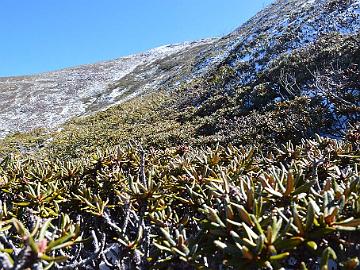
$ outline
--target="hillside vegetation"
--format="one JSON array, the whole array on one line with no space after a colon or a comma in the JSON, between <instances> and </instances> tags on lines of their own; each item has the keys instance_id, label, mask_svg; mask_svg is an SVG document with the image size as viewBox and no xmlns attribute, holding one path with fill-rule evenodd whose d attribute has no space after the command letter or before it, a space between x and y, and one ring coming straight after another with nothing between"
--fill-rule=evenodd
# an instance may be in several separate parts
<instances>
[{"instance_id":1,"label":"hillside vegetation","mask_svg":"<svg viewBox=\"0 0 360 270\"><path fill-rule=\"evenodd\" d=\"M98 76L107 72L100 67L110 67L113 72L127 72L116 79L107 74L96 94L85 100L88 111L82 116L61 119L63 124L54 128L42 128L41 121L33 126L39 128L26 132L13 132L0 141L0 269L215 269L360 269L360 263L360 35L360 0L318 0L280 0L265 9L241 27L223 38L158 48L149 53L128 58L74 69L79 70L98 70ZM124 66L128 60L133 64L131 72ZM79 83L75 87L80 91L83 86ZM113 70L115 64L122 68Z\"/></svg>"},{"instance_id":2,"label":"hillside vegetation","mask_svg":"<svg viewBox=\"0 0 360 270\"><path fill-rule=\"evenodd\" d=\"M0 166L1 194L1 264L4 269L22 269L27 267L64 269L108 267L116 269L220 269L221 265L233 269L270 269L284 267L288 269L315 269L316 264L325 270L331 260L345 269L354 269L358 266L360 211L359 145L349 141L343 142L317 137L317 140L304 140L298 145L287 143L266 153L254 148L238 148L233 146L198 149L183 147L144 151L140 146L132 145L107 149L72 161L25 158L14 156L4 159Z\"/></svg>"}]
</instances>

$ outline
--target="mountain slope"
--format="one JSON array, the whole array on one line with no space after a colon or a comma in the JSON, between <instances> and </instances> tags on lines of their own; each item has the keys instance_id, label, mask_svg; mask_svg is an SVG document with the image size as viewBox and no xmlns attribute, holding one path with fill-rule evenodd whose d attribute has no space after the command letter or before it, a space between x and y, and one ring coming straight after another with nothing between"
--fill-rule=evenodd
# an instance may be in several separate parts
<instances>
[{"instance_id":1,"label":"mountain slope","mask_svg":"<svg viewBox=\"0 0 360 270\"><path fill-rule=\"evenodd\" d=\"M12 131L44 126L55 126L59 129L38 129L10 134L0 141L0 268L5 270L20 269L125 269L129 270L162 269L205 269L224 270L247 269L360 269L360 223L360 65L359 0L279 0L258 14L244 25L223 38L158 48L147 53L117 60L23 78L0 78L3 125Z\"/></svg>"},{"instance_id":2,"label":"mountain slope","mask_svg":"<svg viewBox=\"0 0 360 270\"><path fill-rule=\"evenodd\" d=\"M199 61L198 68L209 69L201 82L197 81L187 89L188 97L180 107L189 110L191 103L195 110L190 119L201 118L205 122L197 131L197 136L211 136L215 139L231 142L237 141L241 143L253 141L254 137L261 137L254 140L277 141L312 136L316 133L339 138L348 127L357 123L360 118L359 104L360 54L359 48L360 40L359 32L360 22L360 1L307 1L278 1L268 7L235 31L212 45Z\"/></svg>"},{"instance_id":3,"label":"mountain slope","mask_svg":"<svg viewBox=\"0 0 360 270\"><path fill-rule=\"evenodd\" d=\"M177 73L184 72L185 67L172 63L167 58L177 59L179 57L186 60L185 65L191 64L191 57L204 47L212 43L216 39L209 39L196 42L190 42L181 44L164 46L151 50L147 52L110 61L51 72L32 76L0 78L0 137L10 132L25 131L40 127L54 127L73 117L105 109L109 106L123 102L143 92L154 89L163 84L170 78L175 78ZM180 57L186 51L186 57Z\"/></svg>"},{"instance_id":4,"label":"mountain slope","mask_svg":"<svg viewBox=\"0 0 360 270\"><path fill-rule=\"evenodd\" d=\"M81 107L73 109L66 117L50 114L58 118L52 123L60 123L79 113L87 115L93 112L106 110L86 117L75 118L62 127L63 131L50 133L43 136L36 133L25 138L22 145L43 145L44 141L52 140L51 146L73 154L72 148L92 152L97 146L124 143L132 139L140 140L149 145L207 144L220 143L271 145L287 140L299 141L302 137L313 137L316 133L340 139L349 127L356 127L360 118L360 55L359 50L360 0L339 1L305 0L298 1L280 0L267 7L242 26L223 38L208 40L165 48L166 54L154 49L155 56L150 53L149 60L140 55L135 57L135 64L124 74L122 69L115 71L124 76L119 80L112 75L106 80L90 79L90 91L78 84L80 96L74 97L68 93L66 103ZM35 112L32 119L26 113L24 118L13 109L14 118L22 121L21 129L45 125L43 121L51 122L51 117L39 119ZM108 74L101 64L85 67L83 73L96 68L99 74ZM17 145L21 141L17 135L7 138L8 145ZM12 126L12 130L16 130L16 121L3 121L5 126ZM125 104L104 110L110 106L127 100ZM38 125L30 125L28 119L38 120ZM102 87L92 87L99 80ZM39 109L45 116L46 110ZM34 105L32 110L39 110ZM10 113L5 108L3 113Z\"/></svg>"},{"instance_id":5,"label":"mountain slope","mask_svg":"<svg viewBox=\"0 0 360 270\"><path fill-rule=\"evenodd\" d=\"M280 0L270 5L243 25L214 44L209 50L210 53L219 52L213 58L209 58L206 54L203 61L207 62L211 61L216 64L222 63L226 63L234 67L241 66L246 63L249 63L250 67L242 71L241 77L244 78L239 82L244 83L256 79L255 75L273 64L281 56L289 55L294 51L309 46L321 37L328 34L337 33L341 35L352 35L359 32L360 3L356 0L339 1L309 0ZM246 76L251 71L252 77Z\"/></svg>"}]
</instances>

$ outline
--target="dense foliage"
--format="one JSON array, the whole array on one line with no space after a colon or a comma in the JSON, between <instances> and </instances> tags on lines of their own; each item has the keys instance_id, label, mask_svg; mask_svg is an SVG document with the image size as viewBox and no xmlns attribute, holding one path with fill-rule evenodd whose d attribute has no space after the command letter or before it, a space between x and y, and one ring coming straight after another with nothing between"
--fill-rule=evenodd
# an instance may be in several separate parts
<instances>
[{"instance_id":1,"label":"dense foliage","mask_svg":"<svg viewBox=\"0 0 360 270\"><path fill-rule=\"evenodd\" d=\"M249 70L250 66L232 66L232 58L226 60L210 74L200 80L193 81L182 89L182 97L175 108L182 110L182 121L196 123L195 135L206 137L205 141L218 141L235 144L247 144L252 145L256 143L268 145L288 140L299 142L304 137L312 137L317 133L340 137L349 124L356 124L360 118L360 105L359 101L360 91L360 67L359 34L347 36L336 33L324 35L318 40L289 54L285 54L275 60L263 59L258 64L267 67L257 75L252 69L244 75L244 71ZM264 51L268 51L276 48L265 47ZM279 45L283 45L283 41L278 41ZM262 41L254 40L255 44ZM230 55L235 58L239 55Z\"/></svg>"},{"instance_id":2,"label":"dense foliage","mask_svg":"<svg viewBox=\"0 0 360 270\"><path fill-rule=\"evenodd\" d=\"M92 269L99 266L120 269L225 269L277 269L281 267L288 269L315 269L319 266L324 270L332 262L346 269L354 269L359 265L360 213L360 181L358 167L360 157L359 146L354 138L355 133L348 136L350 140L342 142L318 137L314 140L304 140L298 146L289 142L266 153L258 149L229 146L209 148L198 150L185 146L160 150L151 148L145 152L140 145L111 148L86 157L69 161L38 159L12 155L2 160L0 167L0 197L1 203L0 264L3 269L45 268L64 269Z\"/></svg>"},{"instance_id":3,"label":"dense foliage","mask_svg":"<svg viewBox=\"0 0 360 270\"><path fill-rule=\"evenodd\" d=\"M359 269L360 265L360 124L360 68L359 33L326 31L304 46L292 47L299 39L298 24L278 25L260 15L253 23L245 24L240 32L251 38L249 42L240 42L236 48L201 75L196 72L234 38L235 32L219 40L219 47L212 47L198 55L199 48L140 67L138 71L109 86L109 90L124 89L133 94L147 82L137 76L152 69L172 72L169 81L123 103L87 116L71 119L57 130L39 129L30 132L12 134L0 141L0 268L7 269L259 269ZM334 0L326 2L325 9L331 12L346 10L353 1ZM284 10L267 14L289 13L294 20L307 10L292 14L293 5L289 2ZM275 27L282 35L273 35L267 30ZM98 103L94 109L104 109Z\"/></svg>"}]
</instances>

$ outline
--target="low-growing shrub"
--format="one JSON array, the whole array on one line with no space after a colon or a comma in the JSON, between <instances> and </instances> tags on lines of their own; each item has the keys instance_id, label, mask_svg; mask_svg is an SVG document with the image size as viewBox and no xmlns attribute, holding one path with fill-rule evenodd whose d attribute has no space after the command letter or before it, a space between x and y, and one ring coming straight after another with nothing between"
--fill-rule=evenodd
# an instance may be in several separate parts
<instances>
[{"instance_id":1,"label":"low-growing shrub","mask_svg":"<svg viewBox=\"0 0 360 270\"><path fill-rule=\"evenodd\" d=\"M12 155L2 160L0 166L0 264L3 269L96 269L101 266L105 269L281 269L327 269L330 262L346 269L355 269L359 266L360 224L360 189L358 141L338 141L318 137L314 140L303 140L298 146L289 142L266 152L259 149L233 146L196 149L185 145L161 150L152 148L144 150L138 145L109 148L79 159L65 160L51 160Z\"/></svg>"}]
</instances>

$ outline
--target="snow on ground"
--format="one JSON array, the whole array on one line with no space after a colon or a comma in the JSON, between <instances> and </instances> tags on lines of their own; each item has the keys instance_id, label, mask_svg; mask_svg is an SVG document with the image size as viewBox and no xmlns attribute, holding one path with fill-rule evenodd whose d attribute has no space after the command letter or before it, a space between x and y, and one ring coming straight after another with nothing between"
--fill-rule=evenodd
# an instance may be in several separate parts
<instances>
[{"instance_id":1,"label":"snow on ground","mask_svg":"<svg viewBox=\"0 0 360 270\"><path fill-rule=\"evenodd\" d=\"M180 44L162 46L142 53L109 61L40 74L33 76L6 78L0 78L0 138L11 132L22 131L40 127L52 128L63 123L72 117L90 113L86 110L98 102L100 97L107 100L108 105L118 104L135 96L145 89L140 89L125 96L126 89L115 89L108 91L110 85L120 80L132 72L138 67L142 65L148 65L156 61L190 48L201 44L211 43L213 40L203 40L196 42L188 42ZM157 84L155 80L149 86ZM116 99L120 96L124 96L121 100ZM107 97L103 95L108 92Z\"/></svg>"},{"instance_id":2,"label":"snow on ground","mask_svg":"<svg viewBox=\"0 0 360 270\"><path fill-rule=\"evenodd\" d=\"M200 74L205 70L215 66L224 61L238 71L239 83L251 82L257 74L267 69L277 59L282 56L290 54L295 51L313 43L322 35L329 33L337 32L344 35L351 35L360 31L360 0L352 0L347 3L344 8L331 8L329 1L319 0L280 0L269 6L242 26L213 46L212 51L217 51L218 53L206 58L196 66ZM248 64L250 68L244 68L244 64Z\"/></svg>"}]
</instances>

